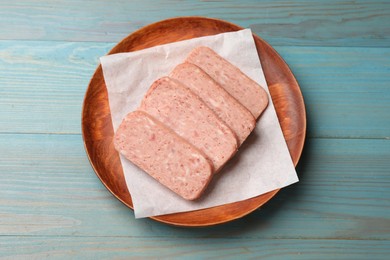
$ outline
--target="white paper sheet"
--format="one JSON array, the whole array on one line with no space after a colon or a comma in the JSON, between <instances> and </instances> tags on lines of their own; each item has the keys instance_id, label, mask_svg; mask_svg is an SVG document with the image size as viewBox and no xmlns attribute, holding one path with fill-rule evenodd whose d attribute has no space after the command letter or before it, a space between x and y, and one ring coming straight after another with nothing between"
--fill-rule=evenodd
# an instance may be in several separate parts
<instances>
[{"instance_id":1,"label":"white paper sheet","mask_svg":"<svg viewBox=\"0 0 390 260\"><path fill-rule=\"evenodd\" d=\"M186 201L164 187L143 171L121 156L121 161L127 185L133 200L135 214L136 218L160 215L206 208L247 199L291 184L298 181L297 176L280 127L273 104L270 102L268 107L260 118L254 131L242 146L239 151L213 180L206 191L198 201ZM128 113L137 109L140 104L142 98L152 83L157 79L168 74L177 65L181 63L192 49L201 45L208 46L235 65L266 89L269 94L250 28L245 30L198 38L159 46L139 51L105 56L100 59L102 65L105 82L107 87L114 131L118 128L124 116Z\"/></svg>"}]
</instances>

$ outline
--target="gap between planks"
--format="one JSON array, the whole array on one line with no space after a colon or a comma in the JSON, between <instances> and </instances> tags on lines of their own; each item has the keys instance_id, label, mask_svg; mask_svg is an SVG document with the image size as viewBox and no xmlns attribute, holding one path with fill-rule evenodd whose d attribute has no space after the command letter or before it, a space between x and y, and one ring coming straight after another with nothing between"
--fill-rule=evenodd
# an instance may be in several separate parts
<instances>
[{"instance_id":1,"label":"gap between planks","mask_svg":"<svg viewBox=\"0 0 390 260\"><path fill-rule=\"evenodd\" d=\"M311 137L306 137L306 141L308 139L333 139L348 140L352 139L353 140L390 140L390 136L388 137L358 137L354 136L350 137L346 136L334 136L336 137L330 136L309 136ZM73 136L81 136L81 133L63 132L0 132L0 135L59 135L68 136L66 135Z\"/></svg>"},{"instance_id":2,"label":"gap between planks","mask_svg":"<svg viewBox=\"0 0 390 260\"><path fill-rule=\"evenodd\" d=\"M180 239L180 238L184 239L188 239L188 236L175 236L171 237L163 236L127 236L119 235L113 236L107 235L109 236L99 235L89 235L91 236L85 235L11 235L5 234L7 235L0 235L0 238L10 237L31 238L138 238L143 239L141 238L154 239ZM325 240L332 241L390 241L390 239L380 238L369 238L371 239L363 238L332 238L320 237L316 238L310 237L299 237L295 238L287 237L267 237L267 240L298 240L327 241ZM231 240L240 240L244 239L251 240L256 240L260 238L248 236L248 237L243 236L237 237L218 237L220 236L214 237L207 236L205 237L192 237L191 239L201 240L208 239L214 239L218 240L222 239ZM179 228L182 229L186 229L190 230L191 228ZM207 227L203 227L202 229L207 229ZM177 228L172 226L172 230L173 229Z\"/></svg>"}]
</instances>

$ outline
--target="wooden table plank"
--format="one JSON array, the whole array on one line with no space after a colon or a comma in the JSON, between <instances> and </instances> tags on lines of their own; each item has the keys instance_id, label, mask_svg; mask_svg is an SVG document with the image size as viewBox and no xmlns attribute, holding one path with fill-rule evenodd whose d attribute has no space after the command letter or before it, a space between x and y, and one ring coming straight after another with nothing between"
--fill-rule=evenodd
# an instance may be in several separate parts
<instances>
[{"instance_id":1,"label":"wooden table plank","mask_svg":"<svg viewBox=\"0 0 390 260\"><path fill-rule=\"evenodd\" d=\"M84 95L90 79L99 62L99 57L105 55L115 44L97 43L33 42L1 41L0 48L0 121L8 124L0 124L0 132L10 132L29 133L33 132L54 133L81 133L81 111Z\"/></svg>"},{"instance_id":2,"label":"wooden table plank","mask_svg":"<svg viewBox=\"0 0 390 260\"><path fill-rule=\"evenodd\" d=\"M390 138L390 112L390 108L385 104L390 104L389 70L390 66L390 48L365 48L339 47L335 48L321 47L308 48L298 47L276 47L276 49L290 66L302 89L306 106L308 121L308 136L315 137L341 137L364 138L374 138L381 137Z\"/></svg>"},{"instance_id":3,"label":"wooden table plank","mask_svg":"<svg viewBox=\"0 0 390 260\"><path fill-rule=\"evenodd\" d=\"M0 134L0 151L5 151L0 158L0 170L2 179L0 183L0 236L124 236L147 237L221 237L239 238L330 239L390 239L390 193L390 176L388 172L390 165L390 140L368 139L308 139L303 157L298 169L301 182L282 190L278 196L265 206L247 217L222 226L198 229L175 228L146 219L134 219L133 212L118 201L102 186L88 163L83 149L81 135L11 134Z\"/></svg>"},{"instance_id":4,"label":"wooden table plank","mask_svg":"<svg viewBox=\"0 0 390 260\"><path fill-rule=\"evenodd\" d=\"M385 259L384 256L390 254L390 241L371 241L363 240L359 241L343 240L315 240L287 239L266 239L261 241L253 239L229 239L228 237L219 239L209 238L196 238L176 239L158 238L146 239L134 237L16 237L0 237L0 244L3 249L0 255L9 259L21 258L26 259L67 259L71 258L86 259L134 259L184 259L238 259L265 259L269 260L282 259L360 259ZM15 250L15 245L18 245L18 251Z\"/></svg>"},{"instance_id":5,"label":"wooden table plank","mask_svg":"<svg viewBox=\"0 0 390 260\"><path fill-rule=\"evenodd\" d=\"M282 0L274 1L232 1L199 2L195 1L156 1L152 3L148 1L116 1L68 0L49 1L45 0L23 0L19 1L3 0L0 4L0 27L2 31L0 39L13 40L47 40L116 42L131 32L145 25L164 19L177 16L204 16L224 19L244 27L248 27L274 45L305 45L328 46L379 46L386 47L390 46L390 32L388 27L390 16L390 3L386 1L319 1L304 0L287 2Z\"/></svg>"},{"instance_id":6,"label":"wooden table plank","mask_svg":"<svg viewBox=\"0 0 390 260\"><path fill-rule=\"evenodd\" d=\"M76 134L80 133L81 110L83 97L89 81L98 63L98 58L108 52L114 43L74 43L31 41L32 42L0 41L0 121L7 124L0 124L0 133L67 133ZM307 108L309 137L335 137L390 138L390 95L388 79L390 54L390 48L277 47L277 49L286 60L295 74L303 92Z\"/></svg>"}]
</instances>

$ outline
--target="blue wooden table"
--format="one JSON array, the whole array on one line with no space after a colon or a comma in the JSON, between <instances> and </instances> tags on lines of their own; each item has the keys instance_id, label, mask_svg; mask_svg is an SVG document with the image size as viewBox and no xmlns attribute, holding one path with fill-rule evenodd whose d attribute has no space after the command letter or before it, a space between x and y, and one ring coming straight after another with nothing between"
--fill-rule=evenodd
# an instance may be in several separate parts
<instances>
[{"instance_id":1,"label":"blue wooden table","mask_svg":"<svg viewBox=\"0 0 390 260\"><path fill-rule=\"evenodd\" d=\"M138 257L161 258L183 258L346 259L389 259L390 249L390 1L384 1L186 1L20 0L0 0L0 257L15 258L105 259ZM275 48L290 66L300 84L306 103L308 126L306 145L297 170L301 182L284 189L265 206L246 217L230 223L209 228L189 229L172 227L147 219L135 219L132 211L112 196L101 183L92 170L84 150L81 133L81 111L84 94L100 56L104 55L121 39L140 27L169 17L194 15L219 18L251 29Z\"/></svg>"}]
</instances>

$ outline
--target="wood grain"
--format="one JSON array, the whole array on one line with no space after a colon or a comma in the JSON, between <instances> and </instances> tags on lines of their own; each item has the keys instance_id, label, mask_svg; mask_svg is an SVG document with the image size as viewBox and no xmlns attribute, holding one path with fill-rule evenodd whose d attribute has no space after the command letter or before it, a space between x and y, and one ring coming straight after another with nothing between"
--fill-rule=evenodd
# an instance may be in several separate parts
<instances>
[{"instance_id":1,"label":"wood grain","mask_svg":"<svg viewBox=\"0 0 390 260\"><path fill-rule=\"evenodd\" d=\"M41 0L23 0L19 1L3 0L0 4L0 28L2 28L0 39L13 40L37 40L111 42L117 42L131 32L156 21L178 16L205 16L227 20L246 28L250 27L257 34L273 45L356 46L373 46L390 47L390 33L388 25L390 14L390 3L386 1L352 1L334 0L325 2L318 0L314 1L304 0L287 2L282 0L272 1L268 0L230 1L178 1L174 0L153 2L137 0L115 2L87 0L82 1L72 0L68 1L62 0L53 1Z\"/></svg>"},{"instance_id":2,"label":"wood grain","mask_svg":"<svg viewBox=\"0 0 390 260\"><path fill-rule=\"evenodd\" d=\"M220 239L206 238L196 239L192 238L184 239L174 239L158 238L146 239L131 237L110 237L102 238L80 237L38 237L6 238L2 237L0 241L4 251L3 255L11 259L40 259L44 258L57 259L79 258L86 259L105 259L109 258L122 259L183 259L207 259L221 258L225 259L250 258L273 260L278 259L350 259L384 259L383 256L390 254L389 241L366 241L312 240L303 242L299 239L277 240L267 240L261 241L250 239ZM13 250L16 243L20 244L18 251Z\"/></svg>"},{"instance_id":3,"label":"wood grain","mask_svg":"<svg viewBox=\"0 0 390 260\"><path fill-rule=\"evenodd\" d=\"M31 41L27 42L9 41L0 41L0 121L7 124L0 124L0 133L63 133L77 134L81 133L80 118L83 98L90 78L97 66L99 57L104 55L113 47L115 43L74 43ZM388 63L390 56L390 48L347 48L278 46L276 49L290 66L299 83L304 96L307 112L309 137L362 138L383 138L390 137L390 104L390 94L388 90ZM61 114L61 120L57 119Z\"/></svg>"},{"instance_id":4,"label":"wood grain","mask_svg":"<svg viewBox=\"0 0 390 260\"><path fill-rule=\"evenodd\" d=\"M264 241L268 239L303 239L307 241L311 239L339 239L358 240L363 239L390 240L390 217L390 176L388 172L390 165L390 140L370 139L308 139L298 169L300 182L279 192L276 197L260 209L241 219L224 225L199 229L189 229L175 228L146 219L134 219L133 212L114 198L97 179L86 158L81 135L19 134L0 134L0 149L3 153L0 159L1 180L0 185L0 236L26 236L41 237L68 236L121 237L126 236L148 238L152 237L181 238L203 238L207 237L220 238L250 238Z\"/></svg>"},{"instance_id":5,"label":"wood grain","mask_svg":"<svg viewBox=\"0 0 390 260\"><path fill-rule=\"evenodd\" d=\"M111 116L108 103L108 97L101 66L99 66L92 78L87 90L83 105L82 124L82 131L87 154L96 173L108 190L128 207L133 208L129 192L126 187L118 153L116 152L112 143L113 135ZM259 37L254 35L255 42L257 50L262 57L262 66L269 88L272 99L279 118L283 118L280 122L291 157L296 166L302 152L306 133L306 117L303 99L298 84L289 68L273 48ZM108 53L112 54L139 50L159 45L204 36L233 31L241 30L242 28L227 22L220 20L198 17L185 17L165 20L145 27L133 33L124 39ZM215 225L237 219L250 213L271 199L279 190L275 190L259 196L242 201L205 209L153 217L150 218L164 223L181 226L202 226Z\"/></svg>"},{"instance_id":6,"label":"wood grain","mask_svg":"<svg viewBox=\"0 0 390 260\"><path fill-rule=\"evenodd\" d=\"M325 48L319 47L303 50L299 47L281 47L277 49L289 64L298 58L301 63L292 65L293 71L297 78L303 91L308 114L309 136L318 137L370 138L390 138L390 114L386 104L390 104L390 94L388 90L388 73L390 53L390 49L372 48Z\"/></svg>"},{"instance_id":7,"label":"wood grain","mask_svg":"<svg viewBox=\"0 0 390 260\"><path fill-rule=\"evenodd\" d=\"M390 33L389 29L390 1L301 0L297 1L271 0L225 1L167 1L23 0L17 1L1 0L0 8L0 258L10 259L75 258L89 259L134 258L199 258L312 259L387 259L389 254L389 218L390 214L389 179L390 98L389 87ZM223 19L244 27L248 27L271 44L289 64L301 87L308 113L308 138L298 169L300 182L279 192L276 197L260 209L239 220L220 226L197 229L175 228L146 219L135 220L132 212L109 193L96 177L87 160L82 144L80 123L81 105L88 82L98 63L98 57L104 55L122 38L143 26L162 19L184 15L188 16L199 15Z\"/></svg>"}]
</instances>

